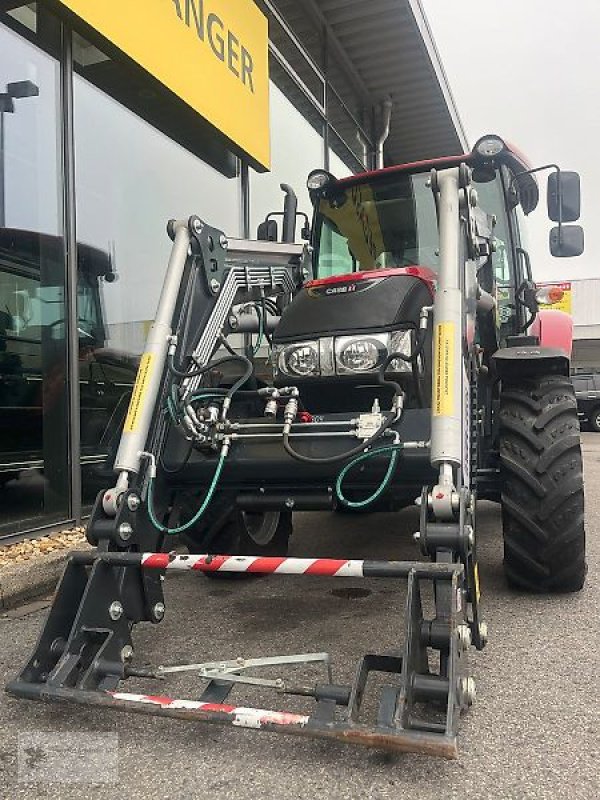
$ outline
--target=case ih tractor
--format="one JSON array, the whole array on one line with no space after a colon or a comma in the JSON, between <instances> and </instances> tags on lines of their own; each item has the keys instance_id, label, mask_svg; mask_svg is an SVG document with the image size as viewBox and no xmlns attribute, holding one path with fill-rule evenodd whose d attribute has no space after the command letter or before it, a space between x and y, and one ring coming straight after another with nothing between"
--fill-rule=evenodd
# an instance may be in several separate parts
<instances>
[{"instance_id":1,"label":"case ih tractor","mask_svg":"<svg viewBox=\"0 0 600 800\"><path fill-rule=\"evenodd\" d=\"M339 180L319 169L308 177L314 212L309 246L264 240L275 234L272 218L261 227L259 241L232 241L197 217L168 223L173 248L155 321L149 335L114 463L115 483L99 494L86 533L95 550L72 554L35 651L8 691L25 698L76 702L344 741L380 748L456 757L458 718L474 700L474 683L466 665L469 647L484 648L488 634L480 610L475 509L478 497L502 503L506 578L512 586L535 592L579 591L585 578L582 464L576 404L569 376L570 319L554 311L539 313L521 222L538 204L537 172L548 169L548 212L556 224L549 238L553 256L576 256L583 251L583 229L567 224L579 218L579 177L552 167L533 168L498 136L484 136L469 154L388 168ZM297 687L248 674L248 669L330 661L327 652L147 668L136 650L134 627L141 621L159 623L164 617L163 577L176 570L193 570L214 578L243 574L303 575L407 580L405 638L394 651L363 655L351 685L323 683ZM421 509L415 562L287 557L293 511L393 511L416 503ZM314 698L317 706L303 714L252 708L227 701L233 687L247 684ZM163 679L193 669L207 683L198 699L182 700L163 695ZM367 679L384 672L387 683L378 691L376 721L363 722ZM288 188L283 239L293 239L297 209ZM255 357L266 339L271 373ZM231 346L238 334L245 334L245 356ZM184 542L191 554L173 548Z\"/></svg>"}]
</instances>

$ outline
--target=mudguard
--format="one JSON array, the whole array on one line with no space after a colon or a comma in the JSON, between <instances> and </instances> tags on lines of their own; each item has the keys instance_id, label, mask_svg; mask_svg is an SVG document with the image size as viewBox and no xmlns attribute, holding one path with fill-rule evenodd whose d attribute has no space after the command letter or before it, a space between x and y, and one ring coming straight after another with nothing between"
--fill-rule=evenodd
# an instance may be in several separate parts
<instances>
[{"instance_id":1,"label":"mudguard","mask_svg":"<svg viewBox=\"0 0 600 800\"><path fill-rule=\"evenodd\" d=\"M552 374L569 375L570 369L570 358L562 348L529 345L500 348L493 357L498 375L503 379L511 379L527 375Z\"/></svg>"},{"instance_id":2,"label":"mudguard","mask_svg":"<svg viewBox=\"0 0 600 800\"><path fill-rule=\"evenodd\" d=\"M538 313L529 330L530 335L536 336L541 346L551 348L557 348L563 351L569 359L571 357L573 340L573 318L567 313L557 309L541 309Z\"/></svg>"}]
</instances>

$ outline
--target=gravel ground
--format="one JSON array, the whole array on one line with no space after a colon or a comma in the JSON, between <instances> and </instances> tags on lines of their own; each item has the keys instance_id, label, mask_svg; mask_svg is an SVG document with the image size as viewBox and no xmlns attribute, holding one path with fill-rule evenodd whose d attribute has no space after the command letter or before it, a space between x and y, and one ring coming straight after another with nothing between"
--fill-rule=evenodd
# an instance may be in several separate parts
<instances>
[{"instance_id":1,"label":"gravel ground","mask_svg":"<svg viewBox=\"0 0 600 800\"><path fill-rule=\"evenodd\" d=\"M344 798L444 800L497 798L501 800L587 800L600 796L600 738L598 626L600 615L599 561L600 504L591 488L600 480L600 435L584 434L590 576L585 590L576 596L534 597L508 590L502 576L499 508L482 502L478 522L483 599L491 636L488 649L471 657L479 699L462 723L459 761L446 762L417 755L391 756L341 745L77 707L47 706L0 697L0 799L47 798L66 800L85 794L92 799L157 797L170 799L255 797L284 799ZM361 651L393 647L401 634L403 593L394 581L364 581L371 594L355 600L333 595L330 581L274 577L236 583L213 583L199 576L181 575L168 580L166 623L139 628L135 649L151 662L288 653L327 649L333 654L336 679L349 679ZM414 508L396 515L353 517L297 515L292 555L413 558L416 554L410 536L418 524ZM67 734L76 734L75 743L88 748L81 762L100 779L92 735L102 735L103 765L115 779L113 784L26 783L18 779L17 738L26 732L55 732L66 749L73 746ZM44 616L38 604L12 611L0 620L0 682L5 683L26 660ZM174 695L196 697L199 689L189 677L176 680ZM36 748L29 747L22 765L35 770ZM240 702L274 705L259 692ZM356 587L357 581L339 580L334 587ZM290 711L303 708L301 700L284 704Z\"/></svg>"},{"instance_id":2,"label":"gravel ground","mask_svg":"<svg viewBox=\"0 0 600 800\"><path fill-rule=\"evenodd\" d=\"M84 528L73 528L59 533L28 540L5 546L0 546L0 570L5 567L10 568L22 563L45 556L46 554L79 547L85 541Z\"/></svg>"}]
</instances>

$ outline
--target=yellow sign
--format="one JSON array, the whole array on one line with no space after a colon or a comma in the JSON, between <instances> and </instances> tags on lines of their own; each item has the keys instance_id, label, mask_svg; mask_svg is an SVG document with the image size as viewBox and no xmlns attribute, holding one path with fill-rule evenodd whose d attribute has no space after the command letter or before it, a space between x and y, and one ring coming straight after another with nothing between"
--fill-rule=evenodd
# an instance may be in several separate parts
<instances>
[{"instance_id":1,"label":"yellow sign","mask_svg":"<svg viewBox=\"0 0 600 800\"><path fill-rule=\"evenodd\" d=\"M268 21L252 0L60 0L60 2L141 66L213 125L258 166L268 169L270 164L268 45Z\"/></svg>"},{"instance_id":2,"label":"yellow sign","mask_svg":"<svg viewBox=\"0 0 600 800\"><path fill-rule=\"evenodd\" d=\"M434 355L434 393L433 412L435 416L452 416L454 412L454 374L455 324L451 322L444 322L436 325L435 332Z\"/></svg>"},{"instance_id":3,"label":"yellow sign","mask_svg":"<svg viewBox=\"0 0 600 800\"><path fill-rule=\"evenodd\" d=\"M563 311L572 316L572 282L542 283L536 282L536 288L544 290L543 294L548 295L549 303L539 302L540 309L550 309ZM553 290L559 290L555 292L558 299L554 299L553 294ZM559 295L562 290L562 297Z\"/></svg>"},{"instance_id":4,"label":"yellow sign","mask_svg":"<svg viewBox=\"0 0 600 800\"><path fill-rule=\"evenodd\" d=\"M140 364L127 415L124 426L124 433L134 433L137 429L139 422L143 403L147 388L153 369L153 355L149 353L145 353L141 358Z\"/></svg>"}]
</instances>

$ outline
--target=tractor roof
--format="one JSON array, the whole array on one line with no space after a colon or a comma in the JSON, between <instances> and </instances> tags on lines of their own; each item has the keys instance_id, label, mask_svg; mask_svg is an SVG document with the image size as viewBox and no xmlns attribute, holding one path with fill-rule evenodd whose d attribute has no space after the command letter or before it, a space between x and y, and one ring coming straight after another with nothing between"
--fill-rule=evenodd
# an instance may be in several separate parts
<instances>
[{"instance_id":1,"label":"tractor roof","mask_svg":"<svg viewBox=\"0 0 600 800\"><path fill-rule=\"evenodd\" d=\"M487 163L497 166L504 164L510 169L517 178L523 210L527 214L534 210L539 200L539 189L535 174L526 173L531 169L531 164L518 148L508 142L504 142L505 146L499 155L488 160L477 152L477 143L471 152L397 165L377 170L363 172L337 180L337 185L345 187L363 183L373 183L380 180L384 180L396 174L426 172L432 169L444 169L466 163L473 167Z\"/></svg>"}]
</instances>

